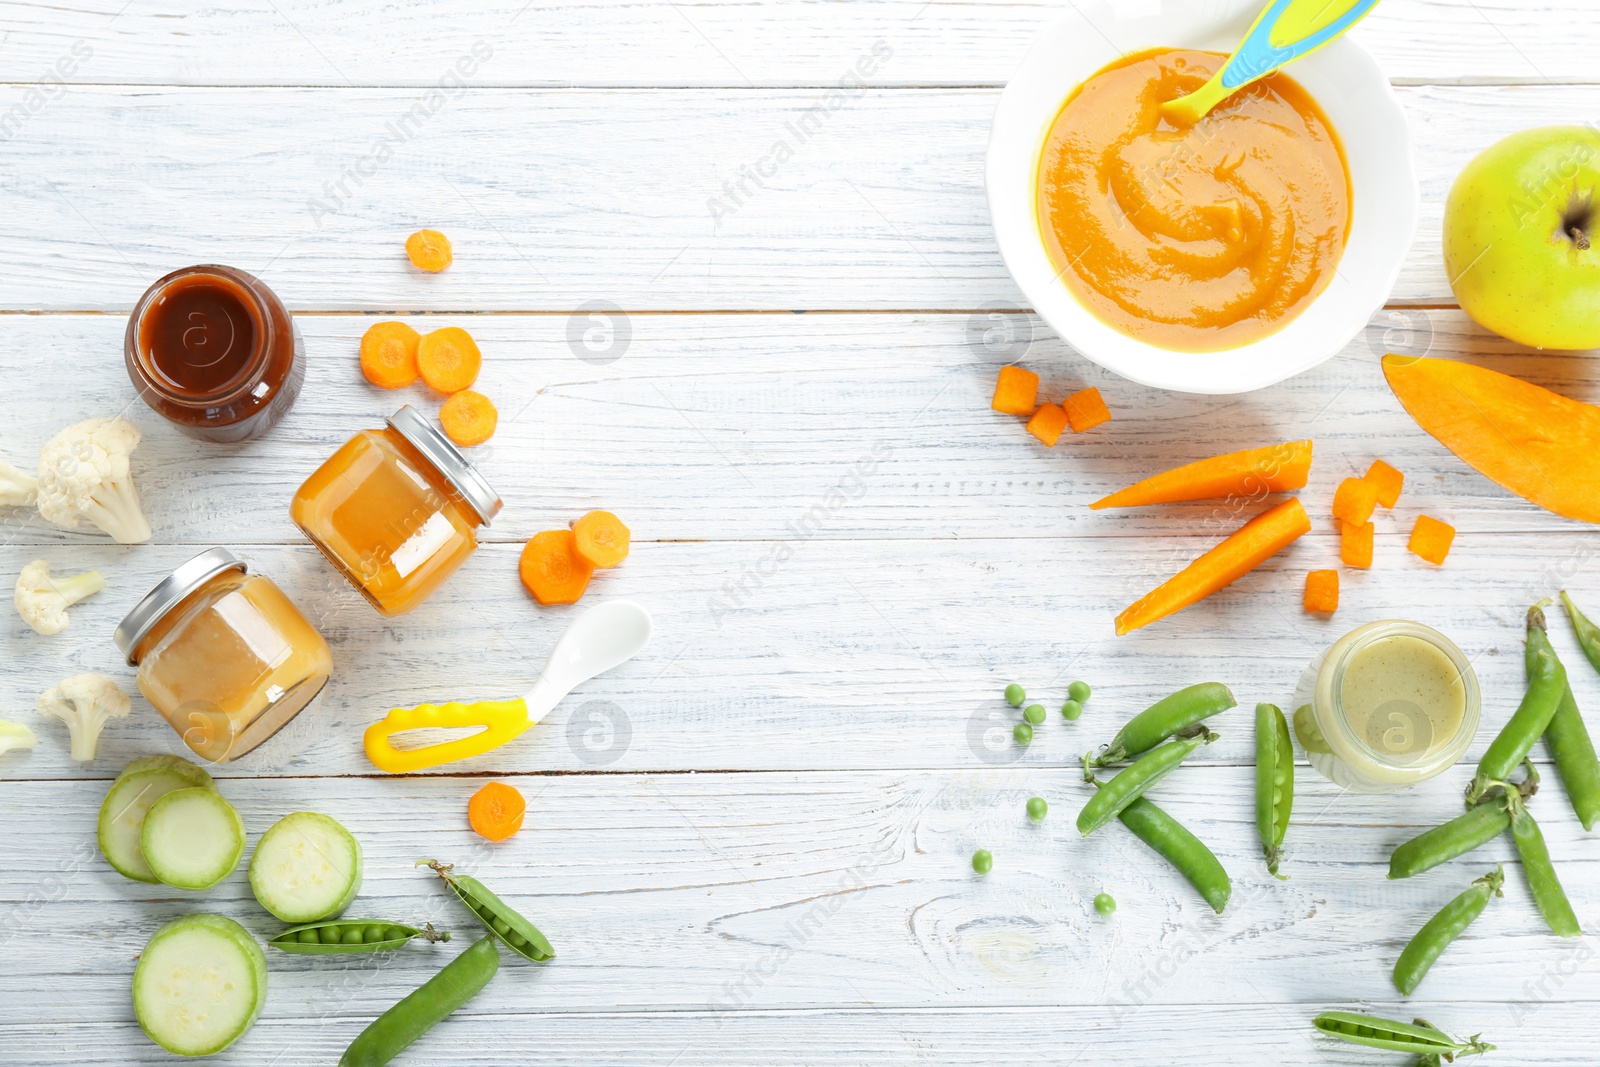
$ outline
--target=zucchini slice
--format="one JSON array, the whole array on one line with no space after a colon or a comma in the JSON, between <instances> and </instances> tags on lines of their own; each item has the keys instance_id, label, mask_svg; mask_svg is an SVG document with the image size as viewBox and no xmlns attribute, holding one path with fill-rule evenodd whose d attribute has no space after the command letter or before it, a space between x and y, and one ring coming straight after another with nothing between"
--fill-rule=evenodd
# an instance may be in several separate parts
<instances>
[{"instance_id":1,"label":"zucchini slice","mask_svg":"<svg viewBox=\"0 0 1600 1067\"><path fill-rule=\"evenodd\" d=\"M211 776L201 768L181 758L169 756L153 756L133 761L122 772L109 790L100 810L97 834L99 848L111 866L127 878L146 883L160 883L141 852L140 837L147 813L159 799L174 790L193 787L214 788Z\"/></svg>"},{"instance_id":2,"label":"zucchini slice","mask_svg":"<svg viewBox=\"0 0 1600 1067\"><path fill-rule=\"evenodd\" d=\"M208 889L223 880L237 867L244 849L245 835L243 823L234 808L215 791L200 786L172 790L157 800L146 815L140 837L141 850L152 872L160 881L178 888L193 890Z\"/></svg>"},{"instance_id":3,"label":"zucchini slice","mask_svg":"<svg viewBox=\"0 0 1600 1067\"><path fill-rule=\"evenodd\" d=\"M255 848L248 872L253 893L264 908L282 921L293 924L312 923L342 915L354 899L362 881L363 862L360 844L340 823L326 815L310 812L296 812L284 817L265 833Z\"/></svg>"},{"instance_id":4,"label":"zucchini slice","mask_svg":"<svg viewBox=\"0 0 1600 1067\"><path fill-rule=\"evenodd\" d=\"M179 1056L207 1056L228 1048L252 1026L265 1002L267 986L266 958L261 948L239 923L220 916L199 914L179 918L162 927L145 947L133 977L134 1008L139 1025L156 1044Z\"/></svg>"}]
</instances>

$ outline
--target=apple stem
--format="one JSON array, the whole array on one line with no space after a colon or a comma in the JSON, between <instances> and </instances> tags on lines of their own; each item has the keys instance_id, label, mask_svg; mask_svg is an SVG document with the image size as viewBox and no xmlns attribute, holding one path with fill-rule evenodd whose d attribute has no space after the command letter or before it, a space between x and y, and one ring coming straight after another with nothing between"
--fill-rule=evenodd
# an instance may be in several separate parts
<instances>
[{"instance_id":1,"label":"apple stem","mask_svg":"<svg viewBox=\"0 0 1600 1067\"><path fill-rule=\"evenodd\" d=\"M1582 251L1589 250L1591 246L1591 242L1588 236L1583 230L1576 226L1569 227L1568 232L1574 242L1576 249Z\"/></svg>"}]
</instances>

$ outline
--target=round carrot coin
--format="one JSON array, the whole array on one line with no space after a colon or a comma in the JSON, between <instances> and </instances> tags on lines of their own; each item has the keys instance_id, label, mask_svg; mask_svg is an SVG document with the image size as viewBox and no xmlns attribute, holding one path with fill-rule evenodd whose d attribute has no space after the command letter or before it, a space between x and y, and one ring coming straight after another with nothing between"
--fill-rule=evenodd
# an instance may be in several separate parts
<instances>
[{"instance_id":1,"label":"round carrot coin","mask_svg":"<svg viewBox=\"0 0 1600 1067\"><path fill-rule=\"evenodd\" d=\"M442 406L439 415L440 421L447 434L456 444L469 447L484 443L494 434L497 424L497 410L489 398L471 389L465 389L451 395Z\"/></svg>"},{"instance_id":2,"label":"round carrot coin","mask_svg":"<svg viewBox=\"0 0 1600 1067\"><path fill-rule=\"evenodd\" d=\"M415 267L430 272L443 271L453 262L452 244L442 232L429 229L422 229L408 236L405 246L408 258Z\"/></svg>"},{"instance_id":3,"label":"round carrot coin","mask_svg":"<svg viewBox=\"0 0 1600 1067\"><path fill-rule=\"evenodd\" d=\"M575 523L573 528L576 552L597 568L608 568L616 566L627 557L630 546L630 531L615 514L607 511L595 510L586 514Z\"/></svg>"},{"instance_id":4,"label":"round carrot coin","mask_svg":"<svg viewBox=\"0 0 1600 1067\"><path fill-rule=\"evenodd\" d=\"M387 321L374 324L365 331L360 344L360 367L365 378L372 384L387 389L401 388L412 384L419 376L417 356L421 337L409 324L397 321Z\"/></svg>"},{"instance_id":5,"label":"round carrot coin","mask_svg":"<svg viewBox=\"0 0 1600 1067\"><path fill-rule=\"evenodd\" d=\"M527 542L519 560L519 575L524 585L539 603L545 605L575 603L585 592L595 567L576 552L573 532L568 529L539 532Z\"/></svg>"},{"instance_id":6,"label":"round carrot coin","mask_svg":"<svg viewBox=\"0 0 1600 1067\"><path fill-rule=\"evenodd\" d=\"M519 831L523 824L526 808L525 798L516 788L499 782L489 782L473 795L469 802L469 821L473 829L487 840L497 842L505 840Z\"/></svg>"},{"instance_id":7,"label":"round carrot coin","mask_svg":"<svg viewBox=\"0 0 1600 1067\"><path fill-rule=\"evenodd\" d=\"M476 382L481 366L481 353L475 341L467 331L458 327L445 327L429 332L420 339L417 356L419 373L426 384L441 393L452 394L468 388Z\"/></svg>"}]
</instances>

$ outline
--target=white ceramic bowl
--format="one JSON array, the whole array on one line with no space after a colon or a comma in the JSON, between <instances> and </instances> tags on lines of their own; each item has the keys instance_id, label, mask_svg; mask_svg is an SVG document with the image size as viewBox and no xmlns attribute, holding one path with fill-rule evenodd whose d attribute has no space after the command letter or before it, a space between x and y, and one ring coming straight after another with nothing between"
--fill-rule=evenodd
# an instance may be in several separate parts
<instances>
[{"instance_id":1,"label":"white ceramic bowl","mask_svg":"<svg viewBox=\"0 0 1600 1067\"><path fill-rule=\"evenodd\" d=\"M1413 238L1418 214L1418 194L1411 139L1405 116L1388 82L1371 56L1345 36L1285 69L1317 100L1341 139L1353 187L1350 236L1333 280L1298 316L1271 335L1241 347L1210 353L1174 352L1129 337L1094 317L1057 277L1040 237L1036 205L1037 171L1045 136L1069 94L1097 70L1124 54L1159 47L1195 48L1228 53L1237 45L1266 0L1125 0L1090 4L1042 32L1002 94L994 119L987 159L986 184L993 228L1007 268L1034 308L1068 345L1103 367L1143 385L1193 393L1239 393L1265 387L1313 367L1342 349L1386 302Z\"/></svg>"}]
</instances>

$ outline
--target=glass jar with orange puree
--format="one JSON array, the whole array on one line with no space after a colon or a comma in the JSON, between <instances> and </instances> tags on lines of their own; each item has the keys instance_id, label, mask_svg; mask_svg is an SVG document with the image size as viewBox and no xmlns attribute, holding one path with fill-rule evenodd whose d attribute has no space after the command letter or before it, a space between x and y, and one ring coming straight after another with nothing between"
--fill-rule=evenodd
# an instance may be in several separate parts
<instances>
[{"instance_id":1,"label":"glass jar with orange puree","mask_svg":"<svg viewBox=\"0 0 1600 1067\"><path fill-rule=\"evenodd\" d=\"M488 525L501 508L502 500L460 452L417 411L406 405L388 419L386 428L358 432L304 482L291 502L291 518L332 564L386 617L408 612L426 600L477 548L477 528Z\"/></svg>"},{"instance_id":2,"label":"glass jar with orange puree","mask_svg":"<svg viewBox=\"0 0 1600 1067\"><path fill-rule=\"evenodd\" d=\"M332 671L332 652L318 631L269 577L250 573L247 565L225 549L213 548L189 560L153 588L121 622L113 640L130 665L136 666L138 689L198 755L214 763L227 763L258 747L302 711L324 687Z\"/></svg>"}]
</instances>

